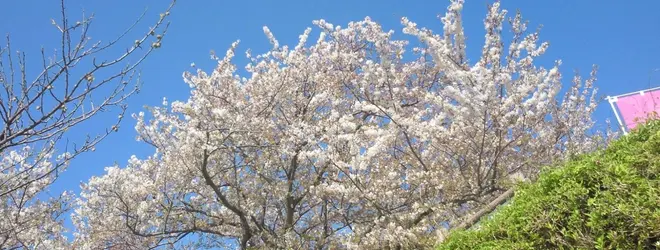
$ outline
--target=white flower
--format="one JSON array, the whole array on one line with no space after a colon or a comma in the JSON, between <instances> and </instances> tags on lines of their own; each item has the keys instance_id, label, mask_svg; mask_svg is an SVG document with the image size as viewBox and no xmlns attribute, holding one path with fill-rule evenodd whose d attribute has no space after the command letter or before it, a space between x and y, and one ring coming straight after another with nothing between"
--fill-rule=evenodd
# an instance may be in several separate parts
<instances>
[{"instance_id":1,"label":"white flower","mask_svg":"<svg viewBox=\"0 0 660 250\"><path fill-rule=\"evenodd\" d=\"M467 209L446 200L496 188L514 177L505 174L517 169L516 178L529 179L543 166L565 158L569 152L593 151L597 139L591 136L592 85L576 79L576 85L560 103L561 76L555 67L547 71L533 61L545 51L536 39L525 39L524 45L506 46L500 32L506 23L497 3L489 11L483 25L488 29L481 59L466 60L462 15L463 1L453 0L443 19L443 34L436 34L403 17L402 22L410 40L420 40L423 48L409 48L407 41L393 40L393 34L368 18L343 27L320 20L313 22L321 31L316 44L306 45L310 30L305 30L294 49L280 45L268 27L262 28L274 49L260 55L245 54L249 59L245 75L232 62L238 42L233 43L223 58L217 58L217 67L211 72L184 73L184 80L192 89L187 101L173 102L169 111L166 107L151 107L148 120L143 112L135 115L138 137L155 148L153 156L143 159L131 156L128 166L108 168L105 175L91 180L84 185L76 215L79 232L98 244L123 243L148 248L182 232L191 230L209 237L199 240L212 245L217 238L238 240L250 236L250 243L259 248L308 249L321 242L358 249L381 248L386 245L405 249L418 247L414 243L439 221L455 222L464 218L449 216L459 209ZM523 50L533 50L533 54L524 58L517 56ZM349 228L329 232L325 226ZM523 22L513 22L519 31ZM433 213L423 213L427 208L433 208ZM427 217L414 221L422 213ZM302 237L294 232L307 232Z\"/></svg>"}]
</instances>

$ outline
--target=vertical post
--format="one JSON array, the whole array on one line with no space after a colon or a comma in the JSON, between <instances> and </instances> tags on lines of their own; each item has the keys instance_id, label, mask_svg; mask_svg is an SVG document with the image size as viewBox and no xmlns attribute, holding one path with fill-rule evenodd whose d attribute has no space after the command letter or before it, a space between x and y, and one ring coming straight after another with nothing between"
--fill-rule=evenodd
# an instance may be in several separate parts
<instances>
[{"instance_id":1,"label":"vertical post","mask_svg":"<svg viewBox=\"0 0 660 250\"><path fill-rule=\"evenodd\" d=\"M608 96L607 99L610 104L613 111L617 120L624 135L627 134L626 128L625 128L624 124L623 124L614 104L614 102L616 102L618 98L616 97L612 97Z\"/></svg>"}]
</instances>

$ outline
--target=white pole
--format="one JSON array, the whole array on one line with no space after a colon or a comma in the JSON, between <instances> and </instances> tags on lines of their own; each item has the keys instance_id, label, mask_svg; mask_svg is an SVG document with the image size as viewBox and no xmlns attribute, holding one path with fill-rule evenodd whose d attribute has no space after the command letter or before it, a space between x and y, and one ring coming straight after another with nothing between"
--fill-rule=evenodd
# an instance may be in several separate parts
<instances>
[{"instance_id":1,"label":"white pole","mask_svg":"<svg viewBox=\"0 0 660 250\"><path fill-rule=\"evenodd\" d=\"M630 95L642 93L643 94L644 92L648 92L656 90L660 90L660 87L655 87L651 88L639 91L632 92L623 94L610 97L608 95L608 98L615 98L622 97Z\"/></svg>"},{"instance_id":2,"label":"white pole","mask_svg":"<svg viewBox=\"0 0 660 250\"><path fill-rule=\"evenodd\" d=\"M619 115L614 104L618 99L617 97L612 97L608 96L607 99L610 104L613 111L617 120L624 135L627 134L624 124L623 124Z\"/></svg>"}]
</instances>

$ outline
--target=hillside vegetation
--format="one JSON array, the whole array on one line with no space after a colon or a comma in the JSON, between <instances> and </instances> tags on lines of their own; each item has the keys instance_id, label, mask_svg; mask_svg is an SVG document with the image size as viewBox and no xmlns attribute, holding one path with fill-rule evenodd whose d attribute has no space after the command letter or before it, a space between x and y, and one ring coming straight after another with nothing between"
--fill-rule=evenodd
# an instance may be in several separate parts
<instances>
[{"instance_id":1,"label":"hillside vegetation","mask_svg":"<svg viewBox=\"0 0 660 250\"><path fill-rule=\"evenodd\" d=\"M495 212L491 218L486 219L470 230L453 232L437 249L655 249L660 248L660 182L658 178L660 171L660 120L655 120L614 142L605 150L580 156L546 172L533 184L524 184L517 189L512 201Z\"/></svg>"}]
</instances>

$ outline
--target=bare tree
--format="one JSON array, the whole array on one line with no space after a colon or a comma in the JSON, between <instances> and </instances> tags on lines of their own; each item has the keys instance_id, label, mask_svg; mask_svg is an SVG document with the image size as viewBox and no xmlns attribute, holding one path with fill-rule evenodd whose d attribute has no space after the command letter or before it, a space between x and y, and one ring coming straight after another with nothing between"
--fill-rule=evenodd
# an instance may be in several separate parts
<instances>
[{"instance_id":1,"label":"bare tree","mask_svg":"<svg viewBox=\"0 0 660 250\"><path fill-rule=\"evenodd\" d=\"M94 16L83 15L80 21L69 21L65 1L62 0L59 21L53 19L52 23L59 33L57 48L52 53L42 48L41 61L29 62L41 64L41 70L35 75L27 73L28 57L25 52L14 52L8 34L6 46L0 48L0 117L3 123L0 132L0 220L0 249L30 248L49 249L66 247L67 241L62 235L61 215L67 210L71 196L65 193L49 200L41 200L37 196L53 183L73 158L85 152L94 151L95 146L110 134L116 131L126 109L125 100L137 92L140 84L139 73L135 70L153 51L159 48L169 25L166 20L175 1L162 13L154 24L133 42L128 37L144 19L147 10L125 31L109 42L95 42L88 36ZM68 138L69 130L105 111L116 111L118 115L114 123L99 131L94 131L79 140ZM126 51L108 58L108 51L127 45Z\"/></svg>"}]
</instances>

